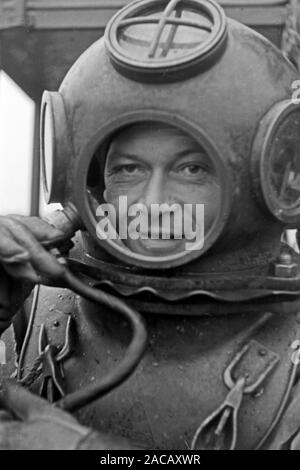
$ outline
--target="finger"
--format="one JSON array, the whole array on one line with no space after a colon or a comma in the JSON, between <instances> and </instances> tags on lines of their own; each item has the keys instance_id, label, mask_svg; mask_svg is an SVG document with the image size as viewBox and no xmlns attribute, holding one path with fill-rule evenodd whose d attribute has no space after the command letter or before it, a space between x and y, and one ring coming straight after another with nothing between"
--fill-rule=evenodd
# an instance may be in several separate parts
<instances>
[{"instance_id":1,"label":"finger","mask_svg":"<svg viewBox=\"0 0 300 470\"><path fill-rule=\"evenodd\" d=\"M40 282L40 277L32 266L29 261L30 255L28 251L13 239L8 229L2 226L0 229L0 264L2 261L3 267L8 274L12 277L16 279L22 279L27 280L35 284Z\"/></svg>"},{"instance_id":2,"label":"finger","mask_svg":"<svg viewBox=\"0 0 300 470\"><path fill-rule=\"evenodd\" d=\"M6 272L12 277L15 279L20 280L29 281L30 283L37 284L41 283L42 279L42 276L35 270L31 264L31 263L27 262L26 264L21 263L9 264L4 264L3 267Z\"/></svg>"},{"instance_id":3,"label":"finger","mask_svg":"<svg viewBox=\"0 0 300 470\"><path fill-rule=\"evenodd\" d=\"M56 239L64 238L66 236L63 232L44 220L39 217L31 217L16 215L12 215L8 217L14 221L16 221L27 227L37 240L42 241L52 241Z\"/></svg>"},{"instance_id":4,"label":"finger","mask_svg":"<svg viewBox=\"0 0 300 470\"><path fill-rule=\"evenodd\" d=\"M7 263L18 263L27 262L29 259L29 254L27 250L17 242L14 239L11 235L8 229L2 226L0 228L0 262Z\"/></svg>"},{"instance_id":5,"label":"finger","mask_svg":"<svg viewBox=\"0 0 300 470\"><path fill-rule=\"evenodd\" d=\"M0 410L0 423L8 422L12 420L13 418L13 416L6 410Z\"/></svg>"},{"instance_id":6,"label":"finger","mask_svg":"<svg viewBox=\"0 0 300 470\"><path fill-rule=\"evenodd\" d=\"M52 404L28 391L23 387L9 380L2 384L1 398L0 402L3 409L8 410L13 413L15 417L24 421L28 421L41 420L47 417L63 421L64 420L69 423L77 425L77 421L72 416L56 407Z\"/></svg>"},{"instance_id":7,"label":"finger","mask_svg":"<svg viewBox=\"0 0 300 470\"><path fill-rule=\"evenodd\" d=\"M28 228L17 220L10 219L6 221L6 227L10 232L15 241L23 246L30 256L30 261L32 265L35 270L44 274L51 277L58 277L62 276L65 271L64 267L59 263L55 257L45 250Z\"/></svg>"}]
</instances>

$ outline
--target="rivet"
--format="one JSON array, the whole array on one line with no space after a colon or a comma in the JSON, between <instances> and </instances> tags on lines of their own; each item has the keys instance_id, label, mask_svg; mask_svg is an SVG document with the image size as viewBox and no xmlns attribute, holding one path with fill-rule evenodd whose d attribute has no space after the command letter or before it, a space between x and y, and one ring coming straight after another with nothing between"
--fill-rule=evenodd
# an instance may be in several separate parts
<instances>
[{"instance_id":1,"label":"rivet","mask_svg":"<svg viewBox=\"0 0 300 470\"><path fill-rule=\"evenodd\" d=\"M259 351L259 355L263 357L265 357L267 355L267 351L264 349L260 349Z\"/></svg>"},{"instance_id":2,"label":"rivet","mask_svg":"<svg viewBox=\"0 0 300 470\"><path fill-rule=\"evenodd\" d=\"M262 394L263 396L264 390L263 388L262 388L258 390L253 394L254 399L255 398L259 398Z\"/></svg>"}]
</instances>

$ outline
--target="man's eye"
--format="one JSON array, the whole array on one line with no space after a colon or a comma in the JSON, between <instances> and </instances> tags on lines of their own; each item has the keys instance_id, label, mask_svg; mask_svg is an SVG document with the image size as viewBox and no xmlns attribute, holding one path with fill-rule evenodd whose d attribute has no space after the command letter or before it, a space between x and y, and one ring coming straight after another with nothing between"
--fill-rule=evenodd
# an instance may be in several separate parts
<instances>
[{"instance_id":1,"label":"man's eye","mask_svg":"<svg viewBox=\"0 0 300 470\"><path fill-rule=\"evenodd\" d=\"M121 165L117 167L113 170L113 173L124 176L133 176L142 172L143 172L143 170L139 165L133 164L130 164L126 165Z\"/></svg>"},{"instance_id":2,"label":"man's eye","mask_svg":"<svg viewBox=\"0 0 300 470\"><path fill-rule=\"evenodd\" d=\"M201 176L206 174L209 173L208 169L198 164L190 164L182 167L178 168L177 172L185 176L191 177L196 176Z\"/></svg>"}]
</instances>

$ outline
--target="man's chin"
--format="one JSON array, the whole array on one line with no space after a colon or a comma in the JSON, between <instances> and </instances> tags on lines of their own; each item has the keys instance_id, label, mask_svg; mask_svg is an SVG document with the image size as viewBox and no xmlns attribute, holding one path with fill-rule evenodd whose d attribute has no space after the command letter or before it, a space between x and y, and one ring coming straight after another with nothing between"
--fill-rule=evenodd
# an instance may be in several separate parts
<instances>
[{"instance_id":1,"label":"man's chin","mask_svg":"<svg viewBox=\"0 0 300 470\"><path fill-rule=\"evenodd\" d=\"M132 240L127 240L126 245L130 250L137 254L144 256L149 256L162 257L174 255L181 253L185 251L185 240L179 239L180 240L170 239L161 239L157 240L151 239L139 239L134 241Z\"/></svg>"}]
</instances>

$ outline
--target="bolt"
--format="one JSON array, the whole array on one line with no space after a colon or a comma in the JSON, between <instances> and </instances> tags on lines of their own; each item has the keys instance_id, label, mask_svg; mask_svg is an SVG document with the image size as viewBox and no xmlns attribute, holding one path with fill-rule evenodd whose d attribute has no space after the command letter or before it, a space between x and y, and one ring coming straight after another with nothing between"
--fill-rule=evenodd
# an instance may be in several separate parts
<instances>
[{"instance_id":1,"label":"bolt","mask_svg":"<svg viewBox=\"0 0 300 470\"><path fill-rule=\"evenodd\" d=\"M278 263L286 266L290 266L292 263L292 257L290 253L284 252L285 253L281 253L279 257Z\"/></svg>"},{"instance_id":2,"label":"bolt","mask_svg":"<svg viewBox=\"0 0 300 470\"><path fill-rule=\"evenodd\" d=\"M288 252L285 252L281 253L277 261L274 266L274 273L276 277L283 278L292 278L297 276L298 272L298 266L295 262L294 264L291 254L287 253Z\"/></svg>"}]
</instances>

